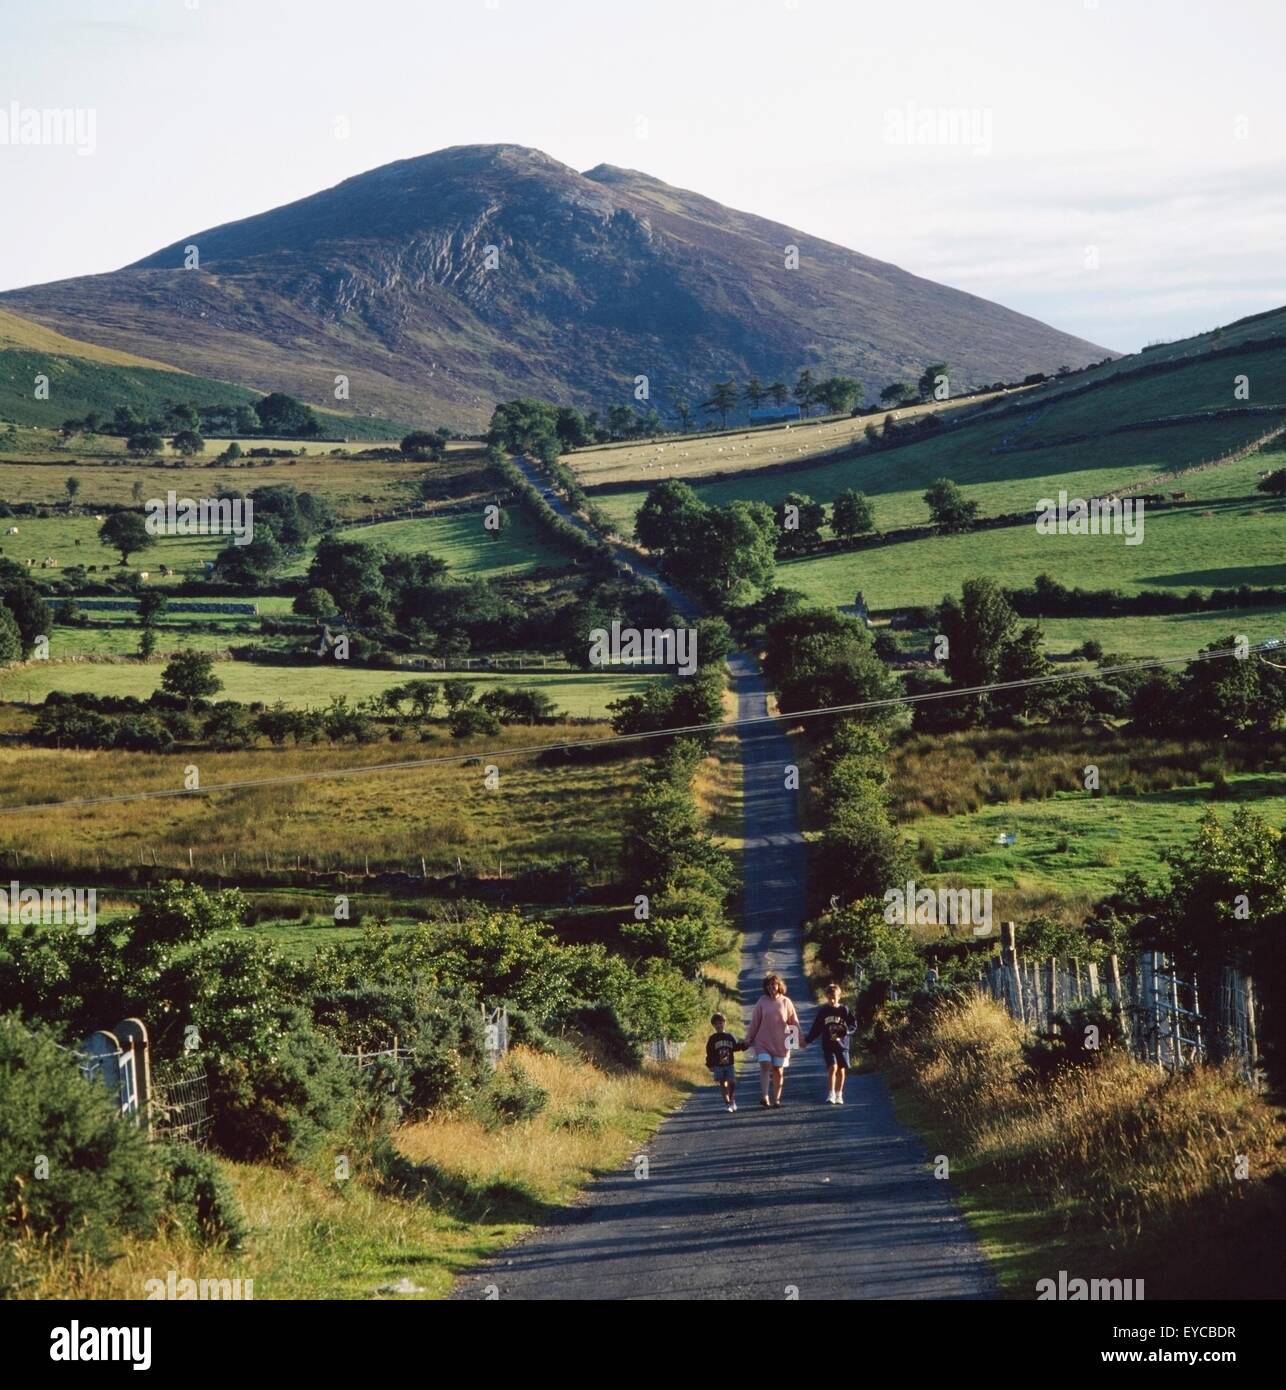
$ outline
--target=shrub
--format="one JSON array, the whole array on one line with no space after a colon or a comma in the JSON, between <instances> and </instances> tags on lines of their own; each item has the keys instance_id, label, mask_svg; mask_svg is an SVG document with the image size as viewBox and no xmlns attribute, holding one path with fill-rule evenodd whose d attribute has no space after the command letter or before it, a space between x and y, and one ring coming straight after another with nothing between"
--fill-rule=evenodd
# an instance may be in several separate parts
<instances>
[{"instance_id":1,"label":"shrub","mask_svg":"<svg viewBox=\"0 0 1286 1390\"><path fill-rule=\"evenodd\" d=\"M155 1227L163 1205L159 1169L141 1128L120 1117L104 1086L83 1077L73 1057L56 1047L51 1034L25 1026L15 1014L0 1017L0 1192L0 1288L11 1289L20 1277L23 1245L64 1246L92 1257L107 1257L122 1234L148 1235Z\"/></svg>"},{"instance_id":2,"label":"shrub","mask_svg":"<svg viewBox=\"0 0 1286 1390\"><path fill-rule=\"evenodd\" d=\"M211 1057L215 1143L230 1157L251 1161L288 1162L305 1158L327 1132L343 1131L356 1114L358 1082L354 1069L340 1057L333 1041L318 1031L302 1009L279 1014L270 1030L276 1045L265 1055L256 1056L217 1050Z\"/></svg>"},{"instance_id":3,"label":"shrub","mask_svg":"<svg viewBox=\"0 0 1286 1390\"><path fill-rule=\"evenodd\" d=\"M248 1230L232 1189L218 1162L212 1155L187 1145L171 1144L158 1147L158 1157L166 1179L166 1202L171 1221L189 1235L205 1244L225 1243L234 1249L240 1246Z\"/></svg>"},{"instance_id":4,"label":"shrub","mask_svg":"<svg viewBox=\"0 0 1286 1390\"><path fill-rule=\"evenodd\" d=\"M486 1122L492 1125L512 1124L533 1120L548 1104L548 1093L529 1079L518 1061L511 1059L496 1071L484 1097L483 1115Z\"/></svg>"}]
</instances>

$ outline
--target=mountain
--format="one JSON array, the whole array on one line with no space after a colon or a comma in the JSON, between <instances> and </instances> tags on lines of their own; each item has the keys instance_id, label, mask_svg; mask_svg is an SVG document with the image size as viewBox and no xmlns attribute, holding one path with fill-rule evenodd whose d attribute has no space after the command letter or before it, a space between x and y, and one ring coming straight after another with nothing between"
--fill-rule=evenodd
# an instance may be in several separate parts
<instances>
[{"instance_id":1,"label":"mountain","mask_svg":"<svg viewBox=\"0 0 1286 1390\"><path fill-rule=\"evenodd\" d=\"M675 389L701 399L715 378L792 378L800 368L857 376L872 393L891 380L916 377L930 361L950 362L953 389L1099 360L1107 351L985 300L629 170L601 165L582 174L537 151L513 145L459 146L378 168L284 207L191 235L121 270L7 292L0 301L25 317L111 348L156 355L194 372L333 406L336 375L349 378L349 409L465 428L481 426L496 400L531 394L590 407L635 402L635 377L648 376L652 403L664 408ZM799 247L798 269L784 268L787 246ZM199 269L183 268L190 245L198 247Z\"/></svg>"}]
</instances>

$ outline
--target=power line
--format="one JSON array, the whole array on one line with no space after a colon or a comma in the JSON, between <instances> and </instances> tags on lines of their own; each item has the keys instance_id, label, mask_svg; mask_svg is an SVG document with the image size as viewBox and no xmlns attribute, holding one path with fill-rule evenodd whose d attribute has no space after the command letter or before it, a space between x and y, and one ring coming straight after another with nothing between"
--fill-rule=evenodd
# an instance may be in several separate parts
<instances>
[{"instance_id":1,"label":"power line","mask_svg":"<svg viewBox=\"0 0 1286 1390\"><path fill-rule=\"evenodd\" d=\"M157 789L139 792L0 807L0 816L60 809L75 809L156 799L211 795L216 793L462 764L490 759L522 757L594 747L605 747L706 733L715 733L764 724L794 723L807 720L1034 687L1074 680L1100 680L1115 675L1238 656L1236 648L1198 653L1192 656L1149 659L1087 672L1073 671L967 687L956 687L786 713L758 715L643 732L439 756L428 758L312 771L211 784L205 787ZM1279 643L1270 641L1248 647L1245 655L1275 649Z\"/></svg>"}]
</instances>

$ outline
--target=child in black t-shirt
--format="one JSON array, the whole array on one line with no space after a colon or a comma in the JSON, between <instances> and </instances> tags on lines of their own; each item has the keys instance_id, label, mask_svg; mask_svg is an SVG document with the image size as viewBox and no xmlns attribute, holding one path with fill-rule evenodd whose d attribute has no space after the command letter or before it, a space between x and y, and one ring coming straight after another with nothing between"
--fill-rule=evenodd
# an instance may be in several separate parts
<instances>
[{"instance_id":1,"label":"child in black t-shirt","mask_svg":"<svg viewBox=\"0 0 1286 1390\"><path fill-rule=\"evenodd\" d=\"M849 1037L856 1027L856 1019L849 1009L840 1003L841 990L838 984L832 982L826 989L827 1003L819 1009L806 1040L806 1045L813 1042L820 1034L823 1039L823 1050L828 1069L829 1090L826 1103L842 1105L844 1084L849 1064Z\"/></svg>"},{"instance_id":2,"label":"child in black t-shirt","mask_svg":"<svg viewBox=\"0 0 1286 1390\"><path fill-rule=\"evenodd\" d=\"M746 1044L725 1030L726 1020L722 1014L715 1012L710 1021L715 1031L708 1039L706 1049L706 1065L719 1085L729 1113L736 1113L735 1053L745 1049Z\"/></svg>"}]
</instances>

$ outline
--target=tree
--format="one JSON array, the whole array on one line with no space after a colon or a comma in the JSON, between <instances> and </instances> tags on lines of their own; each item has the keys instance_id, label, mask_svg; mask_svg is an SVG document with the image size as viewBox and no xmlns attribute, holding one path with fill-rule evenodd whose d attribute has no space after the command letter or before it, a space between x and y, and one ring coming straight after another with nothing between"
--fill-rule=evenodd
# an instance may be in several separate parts
<instances>
[{"instance_id":1,"label":"tree","mask_svg":"<svg viewBox=\"0 0 1286 1390\"><path fill-rule=\"evenodd\" d=\"M308 587L327 590L343 613L354 615L382 602L386 595L386 585L381 567L382 553L374 547L357 541L346 541L330 535L321 538L307 576Z\"/></svg>"},{"instance_id":2,"label":"tree","mask_svg":"<svg viewBox=\"0 0 1286 1390\"><path fill-rule=\"evenodd\" d=\"M21 659L23 652L22 638L16 621L7 607L0 606L0 665L6 665Z\"/></svg>"},{"instance_id":3,"label":"tree","mask_svg":"<svg viewBox=\"0 0 1286 1390\"><path fill-rule=\"evenodd\" d=\"M807 416L814 402L815 383L811 370L805 369L800 372L792 392L802 414Z\"/></svg>"},{"instance_id":4,"label":"tree","mask_svg":"<svg viewBox=\"0 0 1286 1390\"><path fill-rule=\"evenodd\" d=\"M332 595L325 589L317 587L310 587L298 594L292 602L292 613L322 621L334 617L339 611Z\"/></svg>"},{"instance_id":5,"label":"tree","mask_svg":"<svg viewBox=\"0 0 1286 1390\"><path fill-rule=\"evenodd\" d=\"M719 413L721 417L722 428L726 430L728 414L736 405L738 398L737 382L730 379L723 382L716 382L713 387L710 398L702 404L702 409Z\"/></svg>"},{"instance_id":6,"label":"tree","mask_svg":"<svg viewBox=\"0 0 1286 1390\"><path fill-rule=\"evenodd\" d=\"M945 598L938 611L940 631L948 642L947 669L955 688L968 688L1042 674L1047 665L1040 653L1041 634L1034 624L1020 629L1017 615L999 585L991 578L977 578L964 581L961 599ZM959 719L979 718L989 709L1013 715L1022 714L1031 701L1033 692L1028 689L951 701Z\"/></svg>"},{"instance_id":7,"label":"tree","mask_svg":"<svg viewBox=\"0 0 1286 1390\"><path fill-rule=\"evenodd\" d=\"M975 522L979 508L977 501L966 501L957 485L947 478L938 478L923 495L923 500L929 507L932 519L941 532L947 533L968 530Z\"/></svg>"},{"instance_id":8,"label":"tree","mask_svg":"<svg viewBox=\"0 0 1286 1390\"><path fill-rule=\"evenodd\" d=\"M655 485L650 489L635 518L634 533L639 543L656 555L663 556L668 550L682 550L690 544L694 531L707 509L689 484L671 479Z\"/></svg>"},{"instance_id":9,"label":"tree","mask_svg":"<svg viewBox=\"0 0 1286 1390\"><path fill-rule=\"evenodd\" d=\"M403 437L400 443L400 451L406 456L422 460L439 461L444 457L446 440L440 433L420 430L412 432Z\"/></svg>"},{"instance_id":10,"label":"tree","mask_svg":"<svg viewBox=\"0 0 1286 1390\"><path fill-rule=\"evenodd\" d=\"M853 539L859 535L871 532L874 528L873 510L869 501L863 493L849 488L837 495L832 505L831 526L836 535L845 539Z\"/></svg>"},{"instance_id":11,"label":"tree","mask_svg":"<svg viewBox=\"0 0 1286 1390\"><path fill-rule=\"evenodd\" d=\"M890 384L883 388L880 394L880 401L886 405L896 407L914 398L917 394L916 388L909 383L899 381Z\"/></svg>"},{"instance_id":12,"label":"tree","mask_svg":"<svg viewBox=\"0 0 1286 1390\"><path fill-rule=\"evenodd\" d=\"M140 624L144 629L153 627L158 619L163 615L168 605L168 600L165 594L157 590L145 590L139 597L137 608Z\"/></svg>"},{"instance_id":13,"label":"tree","mask_svg":"<svg viewBox=\"0 0 1286 1390\"><path fill-rule=\"evenodd\" d=\"M193 430L183 430L174 435L171 441L171 447L178 453L185 457L190 457L205 451L205 440L200 434Z\"/></svg>"},{"instance_id":14,"label":"tree","mask_svg":"<svg viewBox=\"0 0 1286 1390\"><path fill-rule=\"evenodd\" d=\"M313 436L322 432L312 409L308 405L284 393L273 392L255 402L254 409L260 428L264 434L277 437Z\"/></svg>"},{"instance_id":15,"label":"tree","mask_svg":"<svg viewBox=\"0 0 1286 1390\"><path fill-rule=\"evenodd\" d=\"M247 545L230 544L219 551L215 561L215 572L220 578L232 583L247 585L257 584L274 576L286 562L287 556L269 527L256 525L257 536Z\"/></svg>"},{"instance_id":16,"label":"tree","mask_svg":"<svg viewBox=\"0 0 1286 1390\"><path fill-rule=\"evenodd\" d=\"M928 365L918 380L919 393L922 400L934 399L939 377L946 379L949 373L949 365L945 362L938 362Z\"/></svg>"},{"instance_id":17,"label":"tree","mask_svg":"<svg viewBox=\"0 0 1286 1390\"><path fill-rule=\"evenodd\" d=\"M821 542L821 527L825 524L825 507L804 494L792 492L786 495L773 509L778 532L776 554L781 558L806 552Z\"/></svg>"},{"instance_id":18,"label":"tree","mask_svg":"<svg viewBox=\"0 0 1286 1390\"><path fill-rule=\"evenodd\" d=\"M473 702L475 691L475 682L458 678L454 678L445 681L442 685L442 695L449 713L453 715Z\"/></svg>"},{"instance_id":19,"label":"tree","mask_svg":"<svg viewBox=\"0 0 1286 1390\"><path fill-rule=\"evenodd\" d=\"M790 390L782 380L776 380L765 388L768 395L778 407L784 406L790 394Z\"/></svg>"},{"instance_id":20,"label":"tree","mask_svg":"<svg viewBox=\"0 0 1286 1390\"><path fill-rule=\"evenodd\" d=\"M158 433L148 430L144 430L129 434L126 440L126 446L129 453L138 455L159 453L164 446L163 437Z\"/></svg>"},{"instance_id":21,"label":"tree","mask_svg":"<svg viewBox=\"0 0 1286 1390\"><path fill-rule=\"evenodd\" d=\"M163 669L161 677L161 687L163 691L185 701L190 705L197 701L214 695L223 688L223 682L214 674L214 657L210 652L184 651L176 654Z\"/></svg>"},{"instance_id":22,"label":"tree","mask_svg":"<svg viewBox=\"0 0 1286 1390\"><path fill-rule=\"evenodd\" d=\"M1280 468L1270 472L1256 483L1257 490L1276 497L1286 496L1286 468Z\"/></svg>"},{"instance_id":23,"label":"tree","mask_svg":"<svg viewBox=\"0 0 1286 1390\"><path fill-rule=\"evenodd\" d=\"M832 414L847 414L862 397L864 390L862 383L853 378L842 376L831 376L817 383L813 389L813 397L824 406L826 412Z\"/></svg>"},{"instance_id":24,"label":"tree","mask_svg":"<svg viewBox=\"0 0 1286 1390\"><path fill-rule=\"evenodd\" d=\"M785 713L884 699L896 693L896 685L882 661L875 655L870 634L858 620L828 608L797 608L769 624L765 634L764 671L778 695L778 706Z\"/></svg>"},{"instance_id":25,"label":"tree","mask_svg":"<svg viewBox=\"0 0 1286 1390\"><path fill-rule=\"evenodd\" d=\"M587 423L580 411L570 407L559 407L555 423L555 431L565 451L584 446L593 442Z\"/></svg>"},{"instance_id":26,"label":"tree","mask_svg":"<svg viewBox=\"0 0 1286 1390\"><path fill-rule=\"evenodd\" d=\"M698 524L692 548L680 556L668 552L665 562L682 582L715 605L737 605L750 600L771 585L775 572L776 521L766 503L737 501L718 508L709 508Z\"/></svg>"},{"instance_id":27,"label":"tree","mask_svg":"<svg viewBox=\"0 0 1286 1390\"><path fill-rule=\"evenodd\" d=\"M74 476L68 476L65 480L64 485L68 500L67 503L69 511L76 500L81 488L80 480Z\"/></svg>"},{"instance_id":28,"label":"tree","mask_svg":"<svg viewBox=\"0 0 1286 1390\"><path fill-rule=\"evenodd\" d=\"M145 550L154 544L154 538L148 529L145 520L140 514L130 511L121 511L110 514L104 521L98 531L99 539L106 545L120 553L122 566L127 564L130 555Z\"/></svg>"},{"instance_id":29,"label":"tree","mask_svg":"<svg viewBox=\"0 0 1286 1390\"><path fill-rule=\"evenodd\" d=\"M30 654L38 637L49 634L53 620L52 612L41 592L27 577L24 569L12 561L0 558L0 603L13 617L21 637L22 656L26 657Z\"/></svg>"},{"instance_id":30,"label":"tree","mask_svg":"<svg viewBox=\"0 0 1286 1390\"><path fill-rule=\"evenodd\" d=\"M743 388L743 396L752 410L757 410L767 395L767 389L757 376L752 376L745 384Z\"/></svg>"},{"instance_id":31,"label":"tree","mask_svg":"<svg viewBox=\"0 0 1286 1390\"><path fill-rule=\"evenodd\" d=\"M689 430L693 412L691 402L685 395L677 394L672 398L672 408L676 417L679 421L681 430L685 433Z\"/></svg>"},{"instance_id":32,"label":"tree","mask_svg":"<svg viewBox=\"0 0 1286 1390\"><path fill-rule=\"evenodd\" d=\"M1259 816L1242 807L1225 826L1212 811L1205 817L1192 841L1164 853L1169 879L1147 895L1142 905L1147 913L1135 931L1142 944L1172 953L1180 968L1196 970L1199 996L1209 1021L1205 1030L1210 1060L1219 1063L1231 1054L1230 1040L1221 1027L1217 1003L1222 991L1224 967L1254 971L1258 984L1260 960L1280 980L1280 932L1270 929L1286 919L1286 839Z\"/></svg>"},{"instance_id":33,"label":"tree","mask_svg":"<svg viewBox=\"0 0 1286 1390\"><path fill-rule=\"evenodd\" d=\"M1169 717L1193 732L1218 736L1271 734L1286 709L1286 672L1253 654L1244 659L1229 657L1188 662L1181 681L1177 710L1172 706ZM1234 651L1237 635L1230 634L1202 649L1203 653Z\"/></svg>"}]
</instances>

